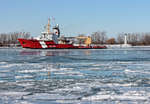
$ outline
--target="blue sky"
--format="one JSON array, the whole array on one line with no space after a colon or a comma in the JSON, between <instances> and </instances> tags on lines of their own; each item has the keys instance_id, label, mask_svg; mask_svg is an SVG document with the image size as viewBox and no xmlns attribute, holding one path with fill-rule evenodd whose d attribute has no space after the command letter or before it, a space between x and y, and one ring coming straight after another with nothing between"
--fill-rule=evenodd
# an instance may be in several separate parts
<instances>
[{"instance_id":1,"label":"blue sky","mask_svg":"<svg viewBox=\"0 0 150 104\"><path fill-rule=\"evenodd\" d=\"M118 34L116 33L125 32L150 32L150 0L0 0L0 33L9 32L22 31L29 32L34 36L35 36L39 35L42 30L43 32L43 28L46 23L47 23L47 19L50 17L54 17L55 19L56 20L52 22L52 24L56 24L56 23L60 24L61 33L65 35L66 36L73 36L77 35L81 33L87 34L87 35L99 30L100 31L106 31L109 37L114 36L114 37Z\"/></svg>"}]
</instances>

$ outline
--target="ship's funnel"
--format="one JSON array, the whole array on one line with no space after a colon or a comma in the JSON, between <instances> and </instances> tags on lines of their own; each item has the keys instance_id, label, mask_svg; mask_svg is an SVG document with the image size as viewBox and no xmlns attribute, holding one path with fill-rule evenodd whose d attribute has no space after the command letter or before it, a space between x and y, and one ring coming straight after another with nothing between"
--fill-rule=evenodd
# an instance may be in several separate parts
<instances>
[{"instance_id":1,"label":"ship's funnel","mask_svg":"<svg viewBox=\"0 0 150 104\"><path fill-rule=\"evenodd\" d=\"M60 31L58 23L53 29L55 35L56 34L59 38L60 36Z\"/></svg>"}]
</instances>

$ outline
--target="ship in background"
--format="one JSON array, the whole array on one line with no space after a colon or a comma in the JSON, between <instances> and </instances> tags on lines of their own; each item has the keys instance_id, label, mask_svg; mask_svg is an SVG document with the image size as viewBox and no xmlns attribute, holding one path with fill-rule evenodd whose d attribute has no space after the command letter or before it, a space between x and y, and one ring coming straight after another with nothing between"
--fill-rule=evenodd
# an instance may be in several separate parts
<instances>
[{"instance_id":1,"label":"ship in background","mask_svg":"<svg viewBox=\"0 0 150 104\"><path fill-rule=\"evenodd\" d=\"M83 36L75 37L76 40L83 39L84 39L84 44L75 44L75 42L70 40L66 40L64 36L64 39L60 38L60 31L59 26L58 24L51 29L53 30L51 33L50 28L50 19L48 19L48 24L47 24L45 32L43 32L42 31L41 36L30 39L18 38L20 39L18 39L20 43L23 48L40 49L104 49L108 47L104 46L98 45L100 46L91 45L91 37L89 36Z\"/></svg>"}]
</instances>

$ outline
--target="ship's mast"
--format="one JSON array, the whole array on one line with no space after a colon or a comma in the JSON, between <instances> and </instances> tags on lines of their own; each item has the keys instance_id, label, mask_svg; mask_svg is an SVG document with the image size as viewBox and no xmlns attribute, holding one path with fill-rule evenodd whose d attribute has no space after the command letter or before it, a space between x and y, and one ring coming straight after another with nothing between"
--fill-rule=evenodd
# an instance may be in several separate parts
<instances>
[{"instance_id":1,"label":"ship's mast","mask_svg":"<svg viewBox=\"0 0 150 104\"><path fill-rule=\"evenodd\" d=\"M47 32L50 33L50 17L48 20L47 28Z\"/></svg>"}]
</instances>

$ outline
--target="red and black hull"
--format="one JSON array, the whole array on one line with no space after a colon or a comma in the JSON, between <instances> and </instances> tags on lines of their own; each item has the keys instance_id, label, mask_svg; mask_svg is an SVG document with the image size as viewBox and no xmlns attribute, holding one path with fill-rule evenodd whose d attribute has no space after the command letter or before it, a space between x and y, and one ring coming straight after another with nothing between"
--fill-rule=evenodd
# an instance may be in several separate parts
<instances>
[{"instance_id":1,"label":"red and black hull","mask_svg":"<svg viewBox=\"0 0 150 104\"><path fill-rule=\"evenodd\" d=\"M104 49L108 47L105 46L75 46L72 44L55 44L54 41L46 41L42 40L30 39L22 39L20 38L18 39L22 47L24 48L39 49Z\"/></svg>"}]
</instances>

